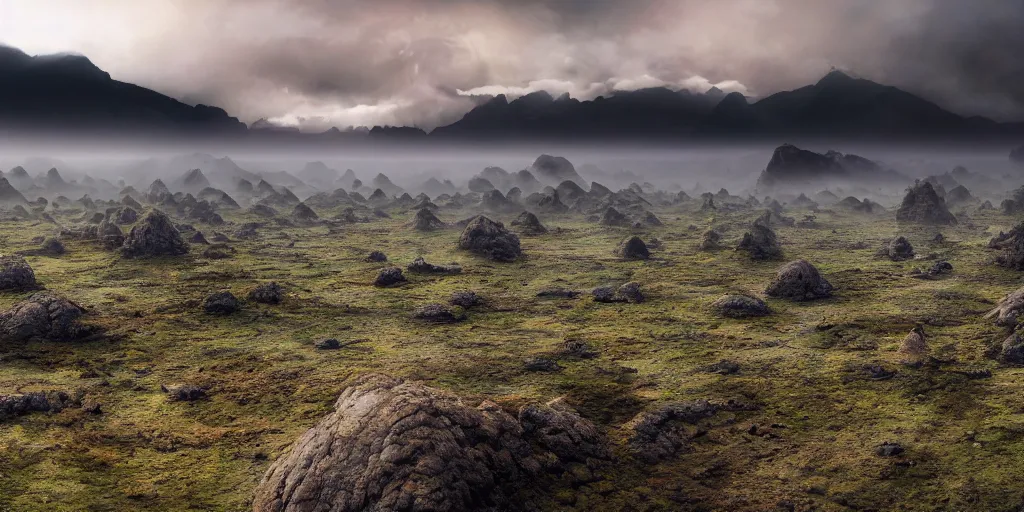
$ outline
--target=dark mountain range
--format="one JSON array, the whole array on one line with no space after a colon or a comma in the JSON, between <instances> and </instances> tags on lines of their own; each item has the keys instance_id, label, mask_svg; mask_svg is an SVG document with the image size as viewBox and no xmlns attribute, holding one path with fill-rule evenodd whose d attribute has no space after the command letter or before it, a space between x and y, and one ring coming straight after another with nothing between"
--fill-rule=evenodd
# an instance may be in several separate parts
<instances>
[{"instance_id":1,"label":"dark mountain range","mask_svg":"<svg viewBox=\"0 0 1024 512\"><path fill-rule=\"evenodd\" d=\"M77 55L52 55L32 57L14 48L0 46L0 128L16 130L44 130L78 132L84 130L122 132L137 130L160 133L218 133L231 134L246 133L245 125L219 108L202 105L191 106L148 89L114 80L85 57Z\"/></svg>"},{"instance_id":2,"label":"dark mountain range","mask_svg":"<svg viewBox=\"0 0 1024 512\"><path fill-rule=\"evenodd\" d=\"M510 101L502 94L480 104L454 123L428 133L413 127L334 128L318 134L302 133L261 120L249 128L219 108L202 105L191 106L145 88L114 80L82 55L57 55L32 57L16 49L0 46L0 129L17 130L39 129L93 134L106 131L115 133L244 136L262 143L273 141L341 144L352 141L412 141L609 140L656 141L757 139L774 140L789 136L861 138L971 138L1024 135L1024 123L1002 124L979 117L962 117L907 92L833 71L813 85L772 95L752 103L738 93L725 94L716 88L703 93L656 88L617 92L587 102L563 96L555 98L546 92L535 92Z\"/></svg>"}]
</instances>

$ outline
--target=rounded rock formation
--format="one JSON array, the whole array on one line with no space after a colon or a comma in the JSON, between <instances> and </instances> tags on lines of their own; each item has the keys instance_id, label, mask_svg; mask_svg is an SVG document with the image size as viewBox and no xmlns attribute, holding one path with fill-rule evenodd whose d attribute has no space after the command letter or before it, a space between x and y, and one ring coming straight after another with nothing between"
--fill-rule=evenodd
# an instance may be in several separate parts
<instances>
[{"instance_id":1,"label":"rounded rock formation","mask_svg":"<svg viewBox=\"0 0 1024 512\"><path fill-rule=\"evenodd\" d=\"M23 257L15 255L0 256L0 291L23 291L41 288L38 284L33 270Z\"/></svg>"},{"instance_id":2,"label":"rounded rock formation","mask_svg":"<svg viewBox=\"0 0 1024 512\"><path fill-rule=\"evenodd\" d=\"M459 398L432 388L379 375L362 376L337 399L334 412L300 437L289 453L272 464L257 487L253 504L253 512L343 512L395 510L433 511L501 510L511 506L510 497L539 468L518 421L488 401L475 408L465 405Z\"/></svg>"},{"instance_id":3,"label":"rounded rock formation","mask_svg":"<svg viewBox=\"0 0 1024 512\"><path fill-rule=\"evenodd\" d=\"M642 260L650 259L650 254L646 244L639 236L633 236L620 243L616 251L617 255L625 259Z\"/></svg>"},{"instance_id":4,"label":"rounded rock formation","mask_svg":"<svg viewBox=\"0 0 1024 512\"><path fill-rule=\"evenodd\" d=\"M771 297L782 298L797 301L806 301L830 297L833 287L828 281L824 279L813 265L804 260L796 260L785 265L779 269L776 277L766 289L766 294Z\"/></svg>"},{"instance_id":5,"label":"rounded rock formation","mask_svg":"<svg viewBox=\"0 0 1024 512\"><path fill-rule=\"evenodd\" d=\"M892 240L887 247L887 256L893 261L902 261L914 258L914 249L910 242L904 236L899 236Z\"/></svg>"},{"instance_id":6,"label":"rounded rock formation","mask_svg":"<svg viewBox=\"0 0 1024 512\"><path fill-rule=\"evenodd\" d=\"M158 210L154 209L138 224L133 227L125 239L121 250L123 255L128 258L140 258L160 256L177 256L187 254L189 249L187 244L166 214Z\"/></svg>"},{"instance_id":7,"label":"rounded rock formation","mask_svg":"<svg viewBox=\"0 0 1024 512\"><path fill-rule=\"evenodd\" d=\"M14 305L10 310L0 313L0 338L15 341L24 341L32 339L39 339L49 341L70 341L86 336L94 330L79 323L79 319L86 313L82 307L55 294L46 291L36 293L25 300Z\"/></svg>"},{"instance_id":8,"label":"rounded rock formation","mask_svg":"<svg viewBox=\"0 0 1024 512\"><path fill-rule=\"evenodd\" d=\"M710 305L717 313L723 316L733 318L743 318L765 316L770 314L771 310L763 300L749 295L734 294L732 295L725 295L714 302Z\"/></svg>"},{"instance_id":9,"label":"rounded rock formation","mask_svg":"<svg viewBox=\"0 0 1024 512\"><path fill-rule=\"evenodd\" d=\"M522 253L518 236L506 229L502 223L493 221L485 216L478 216L469 221L460 237L458 248L486 258L501 262L511 262L521 257Z\"/></svg>"}]
</instances>

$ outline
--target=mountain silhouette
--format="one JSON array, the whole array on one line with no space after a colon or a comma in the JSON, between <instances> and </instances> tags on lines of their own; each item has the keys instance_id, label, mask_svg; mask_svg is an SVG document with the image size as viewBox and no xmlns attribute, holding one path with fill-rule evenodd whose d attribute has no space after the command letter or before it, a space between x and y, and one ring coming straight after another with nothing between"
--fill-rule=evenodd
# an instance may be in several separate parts
<instances>
[{"instance_id":1,"label":"mountain silhouette","mask_svg":"<svg viewBox=\"0 0 1024 512\"><path fill-rule=\"evenodd\" d=\"M96 130L105 131L131 131L195 133L246 133L245 125L219 108L203 105L191 106L146 88L114 80L84 56L68 54L49 55L32 57L15 48L0 46L0 128L16 129L66 131Z\"/></svg>"},{"instance_id":2,"label":"mountain silhouette","mask_svg":"<svg viewBox=\"0 0 1024 512\"><path fill-rule=\"evenodd\" d=\"M833 70L815 84L752 101L737 92L726 94L715 87L702 94L660 87L616 92L584 102L564 94L557 98L546 92L535 92L510 101L505 95L496 96L467 112L460 120L427 133L416 127L377 126L327 130L321 133L302 133L261 120L248 127L219 108L203 105L191 106L151 90L115 80L84 56L65 54L32 57L15 48L0 46L0 130L86 133L171 134L209 136L247 136L257 144L299 142L332 145L371 140L375 142L492 141L587 141L591 140L665 142L748 139L778 140L792 136L828 138L872 138L886 140L905 138L978 138L1024 134L1024 123L1001 124L985 118L960 116L903 90Z\"/></svg>"}]
</instances>

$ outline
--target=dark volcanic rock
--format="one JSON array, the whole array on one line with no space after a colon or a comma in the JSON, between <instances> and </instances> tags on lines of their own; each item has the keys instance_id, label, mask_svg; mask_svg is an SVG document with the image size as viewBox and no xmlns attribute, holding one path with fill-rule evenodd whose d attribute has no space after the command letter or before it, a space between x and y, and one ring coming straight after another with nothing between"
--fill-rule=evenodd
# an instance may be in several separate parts
<instances>
[{"instance_id":1,"label":"dark volcanic rock","mask_svg":"<svg viewBox=\"0 0 1024 512\"><path fill-rule=\"evenodd\" d=\"M426 262L424 258L418 256L414 261L407 266L407 270L414 273L435 274L458 274L462 272L461 266L456 263L452 263L448 265L436 265Z\"/></svg>"},{"instance_id":2,"label":"dark volcanic rock","mask_svg":"<svg viewBox=\"0 0 1024 512\"><path fill-rule=\"evenodd\" d=\"M0 314L0 339L19 341L38 339L49 341L71 341L91 334L95 329L82 325L79 321L85 312L82 307L55 294L45 291L36 293L25 300L16 304L10 309Z\"/></svg>"},{"instance_id":3,"label":"dark volcanic rock","mask_svg":"<svg viewBox=\"0 0 1024 512\"><path fill-rule=\"evenodd\" d=\"M209 241L205 237L203 233L199 231L197 231L190 237L189 242L191 243L203 245L209 245Z\"/></svg>"},{"instance_id":4,"label":"dark volcanic rock","mask_svg":"<svg viewBox=\"0 0 1024 512\"><path fill-rule=\"evenodd\" d=\"M42 412L55 413L78 404L78 400L63 391L41 391L21 394L0 394L0 422L22 415L34 412Z\"/></svg>"},{"instance_id":5,"label":"dark volcanic rock","mask_svg":"<svg viewBox=\"0 0 1024 512\"><path fill-rule=\"evenodd\" d=\"M902 261L914 258L914 250L910 242L904 236L900 236L893 239L888 245L886 251L887 256L893 261Z\"/></svg>"},{"instance_id":6,"label":"dark volcanic rock","mask_svg":"<svg viewBox=\"0 0 1024 512\"><path fill-rule=\"evenodd\" d=\"M1024 364L1024 337L1019 333L1015 332L1005 339L1002 343L998 359L1002 362L1010 364Z\"/></svg>"},{"instance_id":7,"label":"dark volcanic rock","mask_svg":"<svg viewBox=\"0 0 1024 512\"><path fill-rule=\"evenodd\" d=\"M40 244L39 253L44 255L57 256L64 254L66 252L66 248L60 239L52 237L48 237ZM0 261L2 261L1 257ZM0 266L2 266L1 262ZM0 274L2 274L1 270ZM2 280L1 276L0 280Z\"/></svg>"},{"instance_id":8,"label":"dark volcanic rock","mask_svg":"<svg viewBox=\"0 0 1024 512\"><path fill-rule=\"evenodd\" d=\"M447 511L503 510L517 508L511 496L539 470L519 422L488 401L475 408L465 405L458 397L421 385L379 375L366 375L344 391L335 404L335 411L303 435L288 453L270 466L254 493L253 512ZM558 434L540 432L543 427L554 423L527 414L539 442ZM560 447L555 438L550 444Z\"/></svg>"},{"instance_id":9,"label":"dark volcanic rock","mask_svg":"<svg viewBox=\"0 0 1024 512\"><path fill-rule=\"evenodd\" d=\"M132 228L125 240L122 249L122 254L128 258L140 258L158 256L174 256L187 254L189 249L186 243L167 215L158 210L154 209L138 224Z\"/></svg>"},{"instance_id":10,"label":"dark volcanic rock","mask_svg":"<svg viewBox=\"0 0 1024 512\"><path fill-rule=\"evenodd\" d=\"M449 303L454 306L459 306L465 308L470 308L478 305L482 303L482 299L474 291L454 291L449 301Z\"/></svg>"},{"instance_id":11,"label":"dark volcanic rock","mask_svg":"<svg viewBox=\"0 0 1024 512\"><path fill-rule=\"evenodd\" d=\"M416 214L411 224L412 228L418 231L432 231L442 229L446 226L429 208L421 208Z\"/></svg>"},{"instance_id":12,"label":"dark volcanic rock","mask_svg":"<svg viewBox=\"0 0 1024 512\"><path fill-rule=\"evenodd\" d=\"M595 302L606 303L624 302L633 303L642 303L646 298L642 293L640 284L637 282L627 282L616 289L612 287L601 287L595 288L592 292Z\"/></svg>"},{"instance_id":13,"label":"dark volcanic rock","mask_svg":"<svg viewBox=\"0 0 1024 512\"><path fill-rule=\"evenodd\" d=\"M1013 228L1009 233L1001 233L989 242L989 248L1000 249L1001 253L995 258L995 262L1001 266L1015 270L1024 270L1024 222Z\"/></svg>"},{"instance_id":14,"label":"dark volcanic rock","mask_svg":"<svg viewBox=\"0 0 1024 512\"><path fill-rule=\"evenodd\" d=\"M297 219L304 221L315 221L320 219L317 213L304 203L299 203L294 207L292 215Z\"/></svg>"},{"instance_id":15,"label":"dark volcanic rock","mask_svg":"<svg viewBox=\"0 0 1024 512\"><path fill-rule=\"evenodd\" d=\"M547 228L540 222L536 215L527 211L523 211L516 219L511 222L511 225L518 228L520 233L527 235L540 235L548 232Z\"/></svg>"},{"instance_id":16,"label":"dark volcanic rock","mask_svg":"<svg viewBox=\"0 0 1024 512\"><path fill-rule=\"evenodd\" d=\"M551 195L544 195L537 203L538 211L554 214L563 213L567 212L569 208L561 200L557 191L552 191Z\"/></svg>"},{"instance_id":17,"label":"dark volcanic rock","mask_svg":"<svg viewBox=\"0 0 1024 512\"><path fill-rule=\"evenodd\" d=\"M1021 287L1000 300L996 307L987 314L985 318L996 318L996 325L1012 328L1017 325L1018 319L1024 311L1024 287Z\"/></svg>"},{"instance_id":18,"label":"dark volcanic rock","mask_svg":"<svg viewBox=\"0 0 1024 512\"><path fill-rule=\"evenodd\" d=\"M630 227L630 222L627 216L621 213L613 207L609 206L603 213L599 224L606 226L623 227Z\"/></svg>"},{"instance_id":19,"label":"dark volcanic rock","mask_svg":"<svg viewBox=\"0 0 1024 512\"><path fill-rule=\"evenodd\" d=\"M277 282L268 282L257 286L249 292L248 297L253 302L265 304L279 304L283 298L283 289Z\"/></svg>"},{"instance_id":20,"label":"dark volcanic rock","mask_svg":"<svg viewBox=\"0 0 1024 512\"><path fill-rule=\"evenodd\" d=\"M388 260L387 256L381 251L372 251L365 259L365 261L370 262L377 262L375 263L387 262Z\"/></svg>"},{"instance_id":21,"label":"dark volcanic rock","mask_svg":"<svg viewBox=\"0 0 1024 512\"><path fill-rule=\"evenodd\" d=\"M374 281L374 285L380 287L388 287L407 282L407 280L403 274L401 269L397 267L387 267L380 271Z\"/></svg>"},{"instance_id":22,"label":"dark volcanic rock","mask_svg":"<svg viewBox=\"0 0 1024 512\"><path fill-rule=\"evenodd\" d=\"M515 260L522 256L519 238L513 233L506 229L502 223L493 221L484 216L477 216L468 223L460 237L458 248L495 261L510 262Z\"/></svg>"},{"instance_id":23,"label":"dark volcanic rock","mask_svg":"<svg viewBox=\"0 0 1024 512\"><path fill-rule=\"evenodd\" d=\"M177 384L175 385L161 385L161 390L168 395L169 400L174 401L178 401L191 402L199 400L207 396L206 390L199 386L191 384Z\"/></svg>"},{"instance_id":24,"label":"dark volcanic rock","mask_svg":"<svg viewBox=\"0 0 1024 512\"><path fill-rule=\"evenodd\" d=\"M213 314L227 315L241 310L241 302L229 291L221 291L208 295L204 301L203 308L206 313Z\"/></svg>"},{"instance_id":25,"label":"dark volcanic rock","mask_svg":"<svg viewBox=\"0 0 1024 512\"><path fill-rule=\"evenodd\" d=\"M41 288L38 284L33 270L22 256L12 255L0 256L0 291L24 291L37 289Z\"/></svg>"},{"instance_id":26,"label":"dark volcanic rock","mask_svg":"<svg viewBox=\"0 0 1024 512\"><path fill-rule=\"evenodd\" d=\"M721 248L721 234L717 231L713 229L709 229L703 233L701 241L698 245L698 249L704 251L716 250Z\"/></svg>"},{"instance_id":27,"label":"dark volcanic rock","mask_svg":"<svg viewBox=\"0 0 1024 512\"><path fill-rule=\"evenodd\" d=\"M733 318L741 318L765 316L770 314L771 310L764 301L756 297L748 295L732 294L734 295L725 295L714 302L710 305L717 313L723 316Z\"/></svg>"},{"instance_id":28,"label":"dark volcanic rock","mask_svg":"<svg viewBox=\"0 0 1024 512\"><path fill-rule=\"evenodd\" d=\"M957 225L957 219L949 211L944 201L936 192L930 182L919 182L909 189L896 213L896 221L938 225Z\"/></svg>"},{"instance_id":29,"label":"dark volcanic rock","mask_svg":"<svg viewBox=\"0 0 1024 512\"><path fill-rule=\"evenodd\" d=\"M830 297L833 287L828 281L824 279L813 265L804 260L797 260L787 264L780 268L775 278L765 291L769 297L783 298L795 301L804 301Z\"/></svg>"},{"instance_id":30,"label":"dark volcanic rock","mask_svg":"<svg viewBox=\"0 0 1024 512\"><path fill-rule=\"evenodd\" d=\"M457 306L449 307L443 304L428 304L417 309L413 314L413 318L434 323L456 323L465 320L465 312L461 307Z\"/></svg>"},{"instance_id":31,"label":"dark volcanic rock","mask_svg":"<svg viewBox=\"0 0 1024 512\"><path fill-rule=\"evenodd\" d=\"M124 207L118 208L111 216L113 223L120 225L127 225L134 224L138 219L139 213L133 208L125 205Z\"/></svg>"},{"instance_id":32,"label":"dark volcanic rock","mask_svg":"<svg viewBox=\"0 0 1024 512\"><path fill-rule=\"evenodd\" d=\"M652 464L674 456L684 450L689 440L697 434L696 424L701 420L713 416L717 409L704 399L691 402L671 403L652 411L640 413L624 426L628 436L628 445L632 453L643 462Z\"/></svg>"},{"instance_id":33,"label":"dark volcanic rock","mask_svg":"<svg viewBox=\"0 0 1024 512\"><path fill-rule=\"evenodd\" d=\"M637 259L644 260L649 259L650 255L649 251L644 241L639 236L632 236L620 243L620 244L616 250L617 255L625 259Z\"/></svg>"},{"instance_id":34,"label":"dark volcanic rock","mask_svg":"<svg viewBox=\"0 0 1024 512\"><path fill-rule=\"evenodd\" d=\"M781 259L783 255L782 249L775 233L768 225L766 221L753 222L749 232L745 233L741 241L736 248L737 251L747 251L750 255L751 259L758 260L770 260Z\"/></svg>"}]
</instances>

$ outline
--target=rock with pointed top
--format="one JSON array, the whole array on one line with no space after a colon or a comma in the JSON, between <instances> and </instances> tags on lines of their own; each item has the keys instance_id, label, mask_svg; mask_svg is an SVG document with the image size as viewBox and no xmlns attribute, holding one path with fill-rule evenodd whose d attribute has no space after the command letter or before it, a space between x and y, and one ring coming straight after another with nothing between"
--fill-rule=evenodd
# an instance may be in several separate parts
<instances>
[{"instance_id":1,"label":"rock with pointed top","mask_svg":"<svg viewBox=\"0 0 1024 512\"><path fill-rule=\"evenodd\" d=\"M188 245L173 224L168 216L159 210L154 209L150 211L144 219L133 227L125 239L122 248L122 254L128 258L140 258L160 256L177 256L187 254L189 250Z\"/></svg>"}]
</instances>

